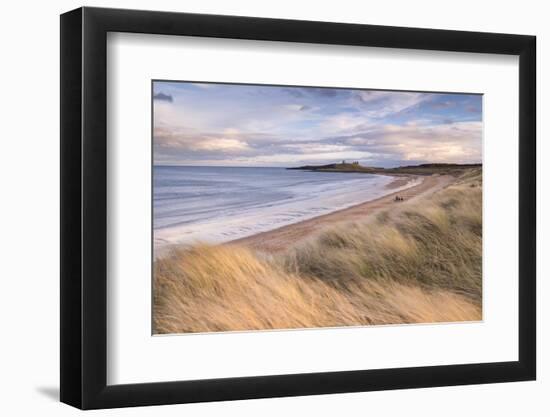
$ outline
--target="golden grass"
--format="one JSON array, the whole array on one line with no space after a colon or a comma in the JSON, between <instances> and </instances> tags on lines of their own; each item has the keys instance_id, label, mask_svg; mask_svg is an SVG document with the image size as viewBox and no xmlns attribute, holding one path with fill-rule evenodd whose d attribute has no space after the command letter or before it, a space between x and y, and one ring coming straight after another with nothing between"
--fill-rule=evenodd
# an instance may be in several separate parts
<instances>
[{"instance_id":1,"label":"golden grass","mask_svg":"<svg viewBox=\"0 0 550 417\"><path fill-rule=\"evenodd\" d=\"M477 302L481 302L482 202L481 171L476 175L469 174L445 189L414 204L406 204L401 208L377 217L377 222L358 222L337 226L323 233L317 238L297 247L280 260L286 269L301 275L314 276L326 282L331 282L340 287L345 287L351 282L367 280L380 282L395 281L409 285L420 285L424 287L445 289L462 294Z\"/></svg>"},{"instance_id":2,"label":"golden grass","mask_svg":"<svg viewBox=\"0 0 550 417\"><path fill-rule=\"evenodd\" d=\"M317 237L287 252L271 256L259 254L243 247L202 245L175 251L169 256L155 261L154 286L154 333L174 333L328 327L385 324L472 321L481 319L481 171L477 170L462 177L457 183L414 205L409 204L378 217L376 221L340 225L324 232Z\"/></svg>"}]
</instances>

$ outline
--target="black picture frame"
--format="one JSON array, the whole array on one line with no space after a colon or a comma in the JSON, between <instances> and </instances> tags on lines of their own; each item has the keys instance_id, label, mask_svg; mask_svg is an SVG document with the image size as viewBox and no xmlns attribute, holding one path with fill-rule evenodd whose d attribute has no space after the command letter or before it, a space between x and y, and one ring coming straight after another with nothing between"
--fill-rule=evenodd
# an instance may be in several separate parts
<instances>
[{"instance_id":1,"label":"black picture frame","mask_svg":"<svg viewBox=\"0 0 550 417\"><path fill-rule=\"evenodd\" d=\"M287 20L84 7L61 15L61 200L61 401L82 409L89 409L290 396L534 380L536 376L536 209L536 38L532 36ZM108 32L121 32L277 41L514 55L519 56L519 290L519 361L487 363L265 376L121 385L107 385L107 272L107 182L106 41Z\"/></svg>"}]
</instances>

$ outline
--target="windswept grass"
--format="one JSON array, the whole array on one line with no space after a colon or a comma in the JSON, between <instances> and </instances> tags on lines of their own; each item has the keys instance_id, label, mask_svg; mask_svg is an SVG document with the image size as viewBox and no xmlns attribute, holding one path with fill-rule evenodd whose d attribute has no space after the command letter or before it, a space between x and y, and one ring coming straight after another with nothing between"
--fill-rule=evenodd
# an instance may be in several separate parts
<instances>
[{"instance_id":1,"label":"windswept grass","mask_svg":"<svg viewBox=\"0 0 550 417\"><path fill-rule=\"evenodd\" d=\"M481 172L476 173L469 173L457 182L429 198L379 216L376 222L345 224L333 228L322 234L318 238L296 248L281 260L285 269L299 275L315 277L343 289L353 283L368 280L383 283L396 281L403 284L448 290L466 296L478 304L481 300L482 236L482 201Z\"/></svg>"},{"instance_id":2,"label":"windswept grass","mask_svg":"<svg viewBox=\"0 0 550 417\"><path fill-rule=\"evenodd\" d=\"M229 246L198 246L173 252L170 256L156 261L154 279L154 333L174 333L346 326L359 325L481 320L481 254L482 250L481 203L481 170L474 170L465 175L455 184L429 198L378 216L375 221L339 225L287 252L271 256L259 254L243 247Z\"/></svg>"}]
</instances>

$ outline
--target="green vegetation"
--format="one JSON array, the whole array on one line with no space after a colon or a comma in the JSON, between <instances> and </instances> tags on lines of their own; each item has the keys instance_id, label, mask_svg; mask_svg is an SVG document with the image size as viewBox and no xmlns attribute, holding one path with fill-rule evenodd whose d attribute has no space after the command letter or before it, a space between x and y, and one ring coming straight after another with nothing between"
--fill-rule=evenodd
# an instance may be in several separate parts
<instances>
[{"instance_id":1,"label":"green vegetation","mask_svg":"<svg viewBox=\"0 0 550 417\"><path fill-rule=\"evenodd\" d=\"M435 174L459 176L472 169L481 168L481 164L455 164L435 163L397 167L395 168L368 167L360 165L356 162L350 163L344 162L324 165L309 165L287 169L294 170L305 170L323 172L361 172L375 174L399 175L400 174L423 175L431 175Z\"/></svg>"}]
</instances>

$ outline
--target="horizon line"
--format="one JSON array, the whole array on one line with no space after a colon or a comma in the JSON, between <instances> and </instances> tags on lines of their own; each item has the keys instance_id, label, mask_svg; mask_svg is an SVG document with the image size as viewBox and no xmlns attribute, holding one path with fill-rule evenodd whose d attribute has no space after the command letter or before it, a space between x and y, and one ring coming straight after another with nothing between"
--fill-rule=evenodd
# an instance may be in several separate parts
<instances>
[{"instance_id":1,"label":"horizon line","mask_svg":"<svg viewBox=\"0 0 550 417\"><path fill-rule=\"evenodd\" d=\"M259 166L245 165L247 166L239 165L199 165L177 164L166 164L152 162L152 167L204 167L227 168L291 168L303 166L320 166L334 164L339 164L342 162L332 162L316 164L307 164L288 166ZM458 163L436 162L424 162L422 163L413 164L407 165L398 165L386 168L384 167L373 165L366 165L358 164L361 166L369 168L393 169L395 168L416 166L427 165L433 165L437 164L442 165L483 165L483 162L470 162Z\"/></svg>"}]
</instances>

